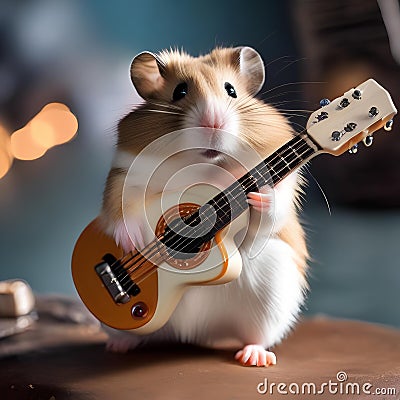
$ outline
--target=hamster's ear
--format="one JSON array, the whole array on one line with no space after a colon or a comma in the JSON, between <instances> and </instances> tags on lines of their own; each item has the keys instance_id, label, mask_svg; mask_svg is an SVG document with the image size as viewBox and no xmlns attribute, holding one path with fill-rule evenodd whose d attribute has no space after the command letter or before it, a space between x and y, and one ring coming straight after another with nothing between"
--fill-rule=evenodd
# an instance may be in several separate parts
<instances>
[{"instance_id":1,"label":"hamster's ear","mask_svg":"<svg viewBox=\"0 0 400 400\"><path fill-rule=\"evenodd\" d=\"M142 52L133 59L130 70L132 82L140 96L145 99L151 98L153 93L160 89L164 83L164 79L162 75L164 66L158 56L150 52Z\"/></svg>"},{"instance_id":2,"label":"hamster's ear","mask_svg":"<svg viewBox=\"0 0 400 400\"><path fill-rule=\"evenodd\" d=\"M264 83L265 77L265 69L263 61L261 57L257 51L250 47L238 47L234 49L238 53L239 66L241 75L245 78L248 90L251 95L256 95L261 89Z\"/></svg>"}]
</instances>

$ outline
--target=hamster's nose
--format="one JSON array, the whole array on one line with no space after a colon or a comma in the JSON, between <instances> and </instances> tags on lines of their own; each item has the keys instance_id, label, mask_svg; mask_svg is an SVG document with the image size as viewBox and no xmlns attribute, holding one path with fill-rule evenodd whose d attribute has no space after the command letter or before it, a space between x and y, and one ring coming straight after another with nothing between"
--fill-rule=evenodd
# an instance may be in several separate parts
<instances>
[{"instance_id":1,"label":"hamster's nose","mask_svg":"<svg viewBox=\"0 0 400 400\"><path fill-rule=\"evenodd\" d=\"M224 121L224 116L222 111L218 105L214 103L209 103L205 108L202 115L200 122L200 126L209 128L218 129L223 129L225 124Z\"/></svg>"},{"instance_id":2,"label":"hamster's nose","mask_svg":"<svg viewBox=\"0 0 400 400\"><path fill-rule=\"evenodd\" d=\"M203 127L207 128L220 129L223 127L223 123L219 122L220 121L213 119L205 117L201 120L200 126Z\"/></svg>"}]
</instances>

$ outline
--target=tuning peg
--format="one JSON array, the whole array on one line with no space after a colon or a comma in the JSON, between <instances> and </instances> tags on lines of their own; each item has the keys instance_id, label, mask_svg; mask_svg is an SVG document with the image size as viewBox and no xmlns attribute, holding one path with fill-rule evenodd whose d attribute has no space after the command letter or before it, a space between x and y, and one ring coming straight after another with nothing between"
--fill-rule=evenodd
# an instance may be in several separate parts
<instances>
[{"instance_id":1,"label":"tuning peg","mask_svg":"<svg viewBox=\"0 0 400 400\"><path fill-rule=\"evenodd\" d=\"M341 108L347 108L345 107L349 106L350 103L348 99L346 98L344 98L340 101L339 106Z\"/></svg>"},{"instance_id":2,"label":"tuning peg","mask_svg":"<svg viewBox=\"0 0 400 400\"><path fill-rule=\"evenodd\" d=\"M361 98L362 93L359 89L355 89L353 93L352 92L352 97L357 100L360 100Z\"/></svg>"},{"instance_id":3,"label":"tuning peg","mask_svg":"<svg viewBox=\"0 0 400 400\"><path fill-rule=\"evenodd\" d=\"M363 140L363 142L366 147L370 147L373 143L373 136L371 135L366 136Z\"/></svg>"},{"instance_id":4,"label":"tuning peg","mask_svg":"<svg viewBox=\"0 0 400 400\"><path fill-rule=\"evenodd\" d=\"M391 131L393 126L393 119L389 120L388 120L384 126L384 129L387 131Z\"/></svg>"},{"instance_id":5,"label":"tuning peg","mask_svg":"<svg viewBox=\"0 0 400 400\"><path fill-rule=\"evenodd\" d=\"M358 144L353 145L349 150L349 153L352 154L356 154L358 151Z\"/></svg>"},{"instance_id":6,"label":"tuning peg","mask_svg":"<svg viewBox=\"0 0 400 400\"><path fill-rule=\"evenodd\" d=\"M371 107L368 114L370 118L372 118L378 115L379 113L379 109L378 111L377 107Z\"/></svg>"},{"instance_id":7,"label":"tuning peg","mask_svg":"<svg viewBox=\"0 0 400 400\"><path fill-rule=\"evenodd\" d=\"M323 107L328 105L329 103L330 105L330 100L326 98L322 99L320 101L320 106Z\"/></svg>"},{"instance_id":8,"label":"tuning peg","mask_svg":"<svg viewBox=\"0 0 400 400\"><path fill-rule=\"evenodd\" d=\"M331 135L332 140L334 141L338 141L340 140L342 136L342 132L338 131L333 131Z\"/></svg>"},{"instance_id":9,"label":"tuning peg","mask_svg":"<svg viewBox=\"0 0 400 400\"><path fill-rule=\"evenodd\" d=\"M316 118L318 122L323 121L321 120L327 119L329 115L328 112L322 111Z\"/></svg>"},{"instance_id":10,"label":"tuning peg","mask_svg":"<svg viewBox=\"0 0 400 400\"><path fill-rule=\"evenodd\" d=\"M345 132L350 132L354 130L357 126L357 124L353 122L351 122L347 124L344 128Z\"/></svg>"}]
</instances>

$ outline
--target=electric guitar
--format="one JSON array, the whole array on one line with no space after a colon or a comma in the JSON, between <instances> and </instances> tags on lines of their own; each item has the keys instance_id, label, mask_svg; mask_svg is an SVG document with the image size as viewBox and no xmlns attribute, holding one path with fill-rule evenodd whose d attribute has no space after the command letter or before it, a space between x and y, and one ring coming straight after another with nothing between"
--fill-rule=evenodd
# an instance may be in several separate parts
<instances>
[{"instance_id":1,"label":"electric guitar","mask_svg":"<svg viewBox=\"0 0 400 400\"><path fill-rule=\"evenodd\" d=\"M305 131L297 135L223 191L218 191L214 187L202 184L192 186L179 195L169 194L163 198L163 206L156 201L148 205L149 229L144 233L146 245L141 250L124 254L111 237L103 233L98 218L91 222L78 238L72 257L72 275L78 293L89 310L103 323L116 329L131 330L139 334L148 334L162 327L168 320L186 289L193 285L212 285L226 283L238 277L242 266L240 254L234 240L235 235L245 227L249 219L248 193L266 185L273 186L318 154L327 153L337 156L347 151L355 153L359 142L363 141L366 146L372 145L372 133L381 128L390 129L397 111L388 92L371 78L333 101L321 101L322 107L310 115Z\"/></svg>"}]
</instances>

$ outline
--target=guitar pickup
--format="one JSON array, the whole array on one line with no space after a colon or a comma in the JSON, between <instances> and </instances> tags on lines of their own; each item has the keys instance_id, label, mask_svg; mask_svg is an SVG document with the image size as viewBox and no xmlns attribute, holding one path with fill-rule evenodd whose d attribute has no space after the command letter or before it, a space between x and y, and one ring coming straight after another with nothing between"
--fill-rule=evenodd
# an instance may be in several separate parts
<instances>
[{"instance_id":1,"label":"guitar pickup","mask_svg":"<svg viewBox=\"0 0 400 400\"><path fill-rule=\"evenodd\" d=\"M117 259L110 254L106 254L103 258L104 261L95 266L95 270L97 274L113 299L118 304L126 304L130 299L131 295L135 296L139 294L140 290L139 286L132 281L124 268L120 267Z\"/></svg>"}]
</instances>

